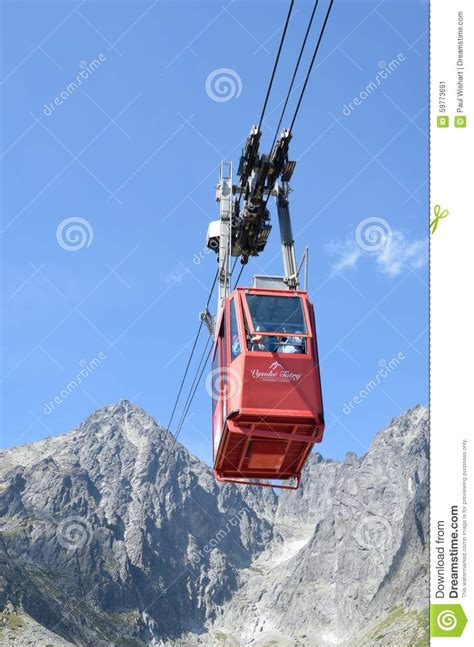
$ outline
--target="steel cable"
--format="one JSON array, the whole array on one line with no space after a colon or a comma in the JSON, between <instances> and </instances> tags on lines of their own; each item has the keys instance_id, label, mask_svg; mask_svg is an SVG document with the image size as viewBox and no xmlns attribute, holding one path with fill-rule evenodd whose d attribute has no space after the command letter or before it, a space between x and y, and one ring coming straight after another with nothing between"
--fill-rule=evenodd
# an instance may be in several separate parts
<instances>
[{"instance_id":1,"label":"steel cable","mask_svg":"<svg viewBox=\"0 0 474 647\"><path fill-rule=\"evenodd\" d=\"M280 56L285 38L293 7L294 3L294 0L291 0L283 31L278 50L276 58L274 64L272 73L265 98L264 103L259 122L258 126L258 130L260 131L269 98L274 79Z\"/></svg>"}]
</instances>

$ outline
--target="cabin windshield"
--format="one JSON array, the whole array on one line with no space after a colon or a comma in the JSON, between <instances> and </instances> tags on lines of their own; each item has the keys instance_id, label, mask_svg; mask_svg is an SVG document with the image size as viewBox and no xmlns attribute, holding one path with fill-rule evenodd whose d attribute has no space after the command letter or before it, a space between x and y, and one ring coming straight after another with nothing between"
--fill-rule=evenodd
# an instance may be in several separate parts
<instances>
[{"instance_id":1,"label":"cabin windshield","mask_svg":"<svg viewBox=\"0 0 474 647\"><path fill-rule=\"evenodd\" d=\"M252 337L248 334L248 350L255 351L267 351L271 352L297 354L306 353L306 338L299 335L305 335L307 332L301 297L290 297L246 294L246 298L253 325L253 330L257 333ZM265 333L282 334L277 336L265 335Z\"/></svg>"},{"instance_id":2,"label":"cabin windshield","mask_svg":"<svg viewBox=\"0 0 474 647\"><path fill-rule=\"evenodd\" d=\"M266 295L261 295L247 294L246 298L253 325L253 329L273 333L285 332L291 334L306 334L306 324L300 297L293 297Z\"/></svg>"}]
</instances>

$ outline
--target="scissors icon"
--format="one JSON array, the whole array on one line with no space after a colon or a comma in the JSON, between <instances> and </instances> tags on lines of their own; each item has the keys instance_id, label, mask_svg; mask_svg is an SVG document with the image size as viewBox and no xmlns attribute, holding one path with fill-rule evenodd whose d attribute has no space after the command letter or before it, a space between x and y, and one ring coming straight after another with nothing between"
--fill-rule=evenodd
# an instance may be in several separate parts
<instances>
[{"instance_id":1,"label":"scissors icon","mask_svg":"<svg viewBox=\"0 0 474 647\"><path fill-rule=\"evenodd\" d=\"M431 234L434 234L438 226L439 220L445 218L449 215L449 211L445 209L445 210L441 211L441 206L439 205L435 205L434 210L434 218L430 223L430 228Z\"/></svg>"}]
</instances>

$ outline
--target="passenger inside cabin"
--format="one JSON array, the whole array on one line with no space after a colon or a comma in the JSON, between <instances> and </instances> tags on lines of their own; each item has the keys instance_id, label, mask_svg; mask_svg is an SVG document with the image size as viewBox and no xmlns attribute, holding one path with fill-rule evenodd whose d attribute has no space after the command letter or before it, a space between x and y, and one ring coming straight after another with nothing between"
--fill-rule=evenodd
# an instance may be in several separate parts
<instances>
[{"instance_id":1,"label":"passenger inside cabin","mask_svg":"<svg viewBox=\"0 0 474 647\"><path fill-rule=\"evenodd\" d=\"M239 336L237 332L233 337L232 340L232 347L231 345L232 353L232 358L236 357L240 354L241 350Z\"/></svg>"},{"instance_id":2,"label":"passenger inside cabin","mask_svg":"<svg viewBox=\"0 0 474 647\"><path fill-rule=\"evenodd\" d=\"M257 326L256 331L258 333L250 338L249 347L249 351L269 351L269 340L268 336L261 334L264 330L263 326Z\"/></svg>"},{"instance_id":3,"label":"passenger inside cabin","mask_svg":"<svg viewBox=\"0 0 474 647\"><path fill-rule=\"evenodd\" d=\"M301 335L300 331L296 331L296 334L288 335L286 330L283 329L284 335L270 336L262 334L264 331L263 326L258 326L256 332L259 333L249 338L248 350L252 351L263 351L287 354L301 354L305 353L305 339Z\"/></svg>"},{"instance_id":4,"label":"passenger inside cabin","mask_svg":"<svg viewBox=\"0 0 474 647\"><path fill-rule=\"evenodd\" d=\"M305 352L305 339L297 334L301 334L300 331L295 331L296 335L281 337L281 341L278 348L276 352L288 354L300 354Z\"/></svg>"}]
</instances>

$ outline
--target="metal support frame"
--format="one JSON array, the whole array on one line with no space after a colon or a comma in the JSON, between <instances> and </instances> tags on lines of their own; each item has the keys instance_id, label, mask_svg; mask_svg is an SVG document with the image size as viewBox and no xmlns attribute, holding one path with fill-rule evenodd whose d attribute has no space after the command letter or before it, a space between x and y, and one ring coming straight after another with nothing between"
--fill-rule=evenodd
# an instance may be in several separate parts
<instances>
[{"instance_id":1,"label":"metal support frame","mask_svg":"<svg viewBox=\"0 0 474 647\"><path fill-rule=\"evenodd\" d=\"M276 185L276 201L281 239L284 273L284 279L290 289L295 290L299 288L298 271L295 252L288 197L289 189L287 183L283 182Z\"/></svg>"},{"instance_id":2,"label":"metal support frame","mask_svg":"<svg viewBox=\"0 0 474 647\"><path fill-rule=\"evenodd\" d=\"M217 481L224 483L229 483L243 485L247 485L263 487L270 487L274 489L280 489L295 490L299 489L300 484L301 480L301 474L299 474L295 477L296 479L296 483L290 486L288 485L284 485L279 482L275 482L275 480L264 481L262 480L253 480L233 478L226 478L220 477L216 470L214 470L214 474ZM268 475L268 479L272 479L272 477Z\"/></svg>"},{"instance_id":3,"label":"metal support frame","mask_svg":"<svg viewBox=\"0 0 474 647\"><path fill-rule=\"evenodd\" d=\"M216 320L218 320L226 298L230 293L230 268L232 225L233 195L233 167L232 162L226 162L222 161L220 169L220 180L217 188L216 199L220 204L220 229L218 259L218 304Z\"/></svg>"},{"instance_id":4,"label":"metal support frame","mask_svg":"<svg viewBox=\"0 0 474 647\"><path fill-rule=\"evenodd\" d=\"M200 312L200 318L207 327L211 337L214 337L215 331L215 318L211 314L207 306L204 310Z\"/></svg>"},{"instance_id":5,"label":"metal support frame","mask_svg":"<svg viewBox=\"0 0 474 647\"><path fill-rule=\"evenodd\" d=\"M259 156L258 149L260 138L260 131L255 126L250 133L238 167L240 182L238 186L233 186L233 167L232 162L221 161L219 182L217 186L216 199L220 206L220 219L210 223L208 231L208 247L218 252L218 299L216 317L212 317L207 308L201 314L201 318L215 339L217 333L216 325L231 289L230 263L232 256L241 256L243 264L247 262L249 256L258 256L264 249L271 229L269 212L266 207L270 195L275 195L281 240L284 272L283 280L290 291L299 289L299 277L301 266L297 267L295 249L288 198L290 191L288 183L292 176L296 162L288 161L288 148L292 133L288 129L284 129L270 155ZM305 263L305 286L307 283L307 251L303 259ZM244 197L244 207L240 209L240 198ZM234 193L240 193L239 200L234 200Z\"/></svg>"}]
</instances>

